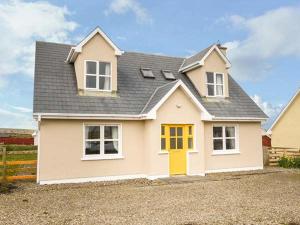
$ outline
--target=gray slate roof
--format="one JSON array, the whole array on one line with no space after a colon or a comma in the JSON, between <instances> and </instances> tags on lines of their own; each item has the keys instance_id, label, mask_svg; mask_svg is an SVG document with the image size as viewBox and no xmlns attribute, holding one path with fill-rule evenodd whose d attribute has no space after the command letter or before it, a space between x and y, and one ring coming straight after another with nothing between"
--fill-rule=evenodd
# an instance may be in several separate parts
<instances>
[{"instance_id":1,"label":"gray slate roof","mask_svg":"<svg viewBox=\"0 0 300 225\"><path fill-rule=\"evenodd\" d=\"M211 114L218 117L254 117L264 118L268 117L261 110L233 79L229 76L229 97L224 100L217 101L213 101L201 96L187 76L177 72L183 62L184 58L162 56L131 52L126 52L118 58L118 86L117 97L81 96L78 95L74 65L65 62L67 56L72 45L70 45L42 42L36 42L36 49L35 73L34 84L34 102L33 113L53 113L108 114L123 114L136 115L141 113L143 109L148 112L153 105L158 102L172 85L166 85L175 81L166 80L160 70L170 70L177 79L181 79L206 109ZM144 78L140 71L141 67L151 68L156 79ZM164 85L164 88L158 88ZM156 94L154 90L158 90Z\"/></svg>"},{"instance_id":2,"label":"gray slate roof","mask_svg":"<svg viewBox=\"0 0 300 225\"><path fill-rule=\"evenodd\" d=\"M178 80L171 82L164 85L160 86L154 91L152 96L151 96L149 100L146 104L144 109L143 109L141 113L144 114L148 113L171 89L175 86L178 81Z\"/></svg>"},{"instance_id":3,"label":"gray slate roof","mask_svg":"<svg viewBox=\"0 0 300 225\"><path fill-rule=\"evenodd\" d=\"M198 53L190 57L185 59L181 67L182 68L183 68L194 63L198 61L201 61L202 59L205 55L211 48L214 45L212 45L210 46L205 49L204 49Z\"/></svg>"}]
</instances>

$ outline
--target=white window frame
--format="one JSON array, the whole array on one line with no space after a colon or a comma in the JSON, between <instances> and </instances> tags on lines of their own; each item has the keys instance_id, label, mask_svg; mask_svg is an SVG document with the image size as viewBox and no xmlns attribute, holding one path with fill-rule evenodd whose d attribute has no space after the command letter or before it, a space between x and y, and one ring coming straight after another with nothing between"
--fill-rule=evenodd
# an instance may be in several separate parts
<instances>
[{"instance_id":1,"label":"white window frame","mask_svg":"<svg viewBox=\"0 0 300 225\"><path fill-rule=\"evenodd\" d=\"M81 160L96 160L115 159L123 159L122 144L122 124L106 123L96 124L84 123L83 126L83 155ZM100 154L96 155L86 155L85 152L86 145L86 141L100 141ZM96 126L100 127L100 139L85 139L85 128L90 126ZM117 126L118 128L118 139L104 139L104 127L106 126ZM106 141L118 141L118 153L116 154L104 154L104 142Z\"/></svg>"},{"instance_id":2,"label":"white window frame","mask_svg":"<svg viewBox=\"0 0 300 225\"><path fill-rule=\"evenodd\" d=\"M112 64L111 62L103 61L88 60L84 60L84 88L87 90L92 91L107 92L111 92L112 90ZM103 75L99 74L99 62L108 63L110 64L110 75ZM100 89L99 88L99 77L109 77L110 79L110 86L108 90ZM86 85L86 77L88 76L96 76L96 88L88 88ZM87 74L86 72L87 66L87 62L96 62L96 74Z\"/></svg>"},{"instance_id":3,"label":"white window frame","mask_svg":"<svg viewBox=\"0 0 300 225\"><path fill-rule=\"evenodd\" d=\"M224 97L225 95L224 73L218 72L210 72L208 71L205 73L206 77L206 83L207 93L207 97ZM214 81L214 83L209 83L207 77L207 73L213 73ZM214 87L214 95L209 95L208 92L208 85L213 85ZM216 75L218 74L222 75L222 79L223 83L221 84L217 84ZM217 95L217 86L222 86L222 90L223 94L221 95Z\"/></svg>"},{"instance_id":4,"label":"white window frame","mask_svg":"<svg viewBox=\"0 0 300 225\"><path fill-rule=\"evenodd\" d=\"M212 149L213 155L218 155L235 154L240 154L239 145L239 126L236 124L213 124L212 127ZM235 129L235 137L226 137L225 128L227 127L234 127ZM223 142L223 149L221 150L214 150L214 140L220 140L220 138ZM235 149L226 149L226 140L229 139L235 139ZM213 128L215 127L222 127L222 137L214 137L213 134Z\"/></svg>"}]
</instances>

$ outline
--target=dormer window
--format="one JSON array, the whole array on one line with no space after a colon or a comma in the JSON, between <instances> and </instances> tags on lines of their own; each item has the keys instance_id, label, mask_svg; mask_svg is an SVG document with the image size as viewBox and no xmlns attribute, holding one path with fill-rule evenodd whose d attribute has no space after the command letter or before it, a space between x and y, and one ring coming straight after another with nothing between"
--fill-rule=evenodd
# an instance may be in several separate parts
<instances>
[{"instance_id":1,"label":"dormer window","mask_svg":"<svg viewBox=\"0 0 300 225\"><path fill-rule=\"evenodd\" d=\"M90 61L85 61L85 88L89 90L112 91L111 90L111 63L107 62L95 61L88 60Z\"/></svg>"},{"instance_id":2,"label":"dormer window","mask_svg":"<svg viewBox=\"0 0 300 225\"><path fill-rule=\"evenodd\" d=\"M223 73L208 72L206 73L207 77L207 95L211 97L223 97L224 95L224 77Z\"/></svg>"}]
</instances>

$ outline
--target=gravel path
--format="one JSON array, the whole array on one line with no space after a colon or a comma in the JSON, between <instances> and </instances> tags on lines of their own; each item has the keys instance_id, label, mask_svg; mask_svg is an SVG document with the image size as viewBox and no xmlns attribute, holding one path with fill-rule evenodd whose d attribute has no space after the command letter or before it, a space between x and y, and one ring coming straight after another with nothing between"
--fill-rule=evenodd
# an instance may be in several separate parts
<instances>
[{"instance_id":1,"label":"gravel path","mask_svg":"<svg viewBox=\"0 0 300 225\"><path fill-rule=\"evenodd\" d=\"M31 183L21 183L19 188L12 193L0 195L0 224L36 224L40 225L47 224L82 224L86 225L93 224L144 224L148 225L155 224L176 224L180 225L225 224L291 224L300 225L300 170L273 170L264 170L264 173L239 173L211 175L204 177L181 177L170 179L157 180L152 182L145 180L139 180L123 182L116 182L41 186Z\"/></svg>"}]
</instances>

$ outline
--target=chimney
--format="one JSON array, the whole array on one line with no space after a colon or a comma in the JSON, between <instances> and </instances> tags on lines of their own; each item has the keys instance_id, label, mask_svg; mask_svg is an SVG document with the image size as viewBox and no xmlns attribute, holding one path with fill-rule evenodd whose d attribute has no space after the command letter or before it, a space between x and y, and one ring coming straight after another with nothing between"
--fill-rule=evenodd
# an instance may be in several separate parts
<instances>
[{"instance_id":1,"label":"chimney","mask_svg":"<svg viewBox=\"0 0 300 225\"><path fill-rule=\"evenodd\" d=\"M226 56L226 54L227 48L218 43L217 46L224 55Z\"/></svg>"}]
</instances>

